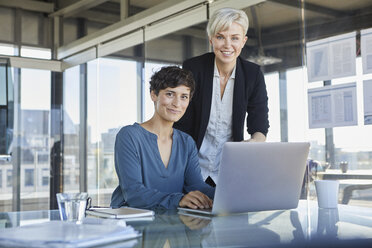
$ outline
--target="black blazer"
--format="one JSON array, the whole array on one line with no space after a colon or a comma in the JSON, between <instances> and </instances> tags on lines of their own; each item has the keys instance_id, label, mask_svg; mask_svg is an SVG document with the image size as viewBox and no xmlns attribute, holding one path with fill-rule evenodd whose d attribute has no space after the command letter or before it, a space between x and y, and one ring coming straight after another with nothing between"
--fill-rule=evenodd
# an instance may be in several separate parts
<instances>
[{"instance_id":1,"label":"black blazer","mask_svg":"<svg viewBox=\"0 0 372 248\"><path fill-rule=\"evenodd\" d=\"M266 135L269 127L268 116L268 109L267 105L268 99L263 75L258 65L247 61L238 56L236 66L235 79L233 97L233 119L232 128L234 141L243 141L243 129L246 113L248 113L247 120L247 130L249 134L260 132ZM174 127L187 133L193 137L196 142L198 149L200 149L207 127L209 121L213 86L214 61L215 57L214 53L209 53L186 60L183 64L183 68L192 71L196 83L195 92L184 115L179 121L174 124Z\"/></svg>"}]
</instances>

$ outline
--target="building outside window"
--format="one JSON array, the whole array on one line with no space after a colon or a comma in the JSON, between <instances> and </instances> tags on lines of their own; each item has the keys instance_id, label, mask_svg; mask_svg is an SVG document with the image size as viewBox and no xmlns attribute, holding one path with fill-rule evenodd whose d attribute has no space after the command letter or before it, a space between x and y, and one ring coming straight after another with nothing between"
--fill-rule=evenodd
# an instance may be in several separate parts
<instances>
[{"instance_id":1,"label":"building outside window","mask_svg":"<svg viewBox=\"0 0 372 248\"><path fill-rule=\"evenodd\" d=\"M6 176L6 181L7 187L12 187L12 178L13 180L12 170L9 170L8 168Z\"/></svg>"},{"instance_id":2,"label":"building outside window","mask_svg":"<svg viewBox=\"0 0 372 248\"><path fill-rule=\"evenodd\" d=\"M25 178L24 183L25 187L35 186L34 185L34 177L35 179L34 173L34 169L25 169Z\"/></svg>"},{"instance_id":3,"label":"building outside window","mask_svg":"<svg viewBox=\"0 0 372 248\"><path fill-rule=\"evenodd\" d=\"M42 174L42 180L41 185L44 186L48 186L49 184L49 178L50 180L49 173L49 169L45 168L43 168L41 172Z\"/></svg>"},{"instance_id":4,"label":"building outside window","mask_svg":"<svg viewBox=\"0 0 372 248\"><path fill-rule=\"evenodd\" d=\"M124 60L108 58L101 58L88 63L87 109L87 124L88 128L87 135L87 163L88 193L92 196L94 204L99 205L105 205L109 204L112 192L118 184L118 180L115 172L114 159L114 144L116 135L120 128L138 121L137 88L137 62L129 60Z\"/></svg>"}]
</instances>

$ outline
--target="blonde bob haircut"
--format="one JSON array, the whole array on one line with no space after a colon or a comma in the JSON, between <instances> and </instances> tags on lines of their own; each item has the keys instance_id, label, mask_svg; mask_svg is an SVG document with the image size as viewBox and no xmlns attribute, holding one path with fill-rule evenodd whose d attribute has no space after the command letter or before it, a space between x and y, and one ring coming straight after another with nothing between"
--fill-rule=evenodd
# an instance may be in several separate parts
<instances>
[{"instance_id":1,"label":"blonde bob haircut","mask_svg":"<svg viewBox=\"0 0 372 248\"><path fill-rule=\"evenodd\" d=\"M240 25L243 29L244 35L245 36L247 32L249 24L248 18L245 12L244 11L231 8L222 8L216 11L215 11L209 20L207 27L207 33L209 37L210 38L216 35L218 32L223 31L231 27L232 23L236 23Z\"/></svg>"}]
</instances>

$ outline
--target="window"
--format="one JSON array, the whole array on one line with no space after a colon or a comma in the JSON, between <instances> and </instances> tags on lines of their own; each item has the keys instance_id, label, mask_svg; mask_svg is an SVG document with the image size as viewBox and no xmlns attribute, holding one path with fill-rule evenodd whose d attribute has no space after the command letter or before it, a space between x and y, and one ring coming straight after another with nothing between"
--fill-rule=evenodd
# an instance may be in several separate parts
<instances>
[{"instance_id":1,"label":"window","mask_svg":"<svg viewBox=\"0 0 372 248\"><path fill-rule=\"evenodd\" d=\"M43 59L51 59L51 50L49 49L39 48L35 48L23 46L21 48L21 56L23 57L27 57Z\"/></svg>"},{"instance_id":2,"label":"window","mask_svg":"<svg viewBox=\"0 0 372 248\"><path fill-rule=\"evenodd\" d=\"M25 169L25 178L24 183L25 187L34 186L34 169Z\"/></svg>"},{"instance_id":3,"label":"window","mask_svg":"<svg viewBox=\"0 0 372 248\"><path fill-rule=\"evenodd\" d=\"M114 159L114 144L116 135L122 126L128 125L138 121L137 88L137 63L133 61L103 58L88 63L88 90L87 94L88 98L88 111L87 115L88 135L87 160L88 172L88 190L94 201L99 205L107 205L113 191L118 184L118 180L115 172Z\"/></svg>"},{"instance_id":4,"label":"window","mask_svg":"<svg viewBox=\"0 0 372 248\"><path fill-rule=\"evenodd\" d=\"M49 184L49 169L45 168L43 168L42 171L42 186L48 186Z\"/></svg>"},{"instance_id":5,"label":"window","mask_svg":"<svg viewBox=\"0 0 372 248\"><path fill-rule=\"evenodd\" d=\"M38 162L40 163L47 164L49 161L49 156L51 156L47 153L39 153L38 156Z\"/></svg>"},{"instance_id":6,"label":"window","mask_svg":"<svg viewBox=\"0 0 372 248\"><path fill-rule=\"evenodd\" d=\"M4 55L8 55L13 56L15 55L15 47L13 45L5 44L0 44L0 54Z\"/></svg>"},{"instance_id":7,"label":"window","mask_svg":"<svg viewBox=\"0 0 372 248\"><path fill-rule=\"evenodd\" d=\"M9 170L8 168L6 176L6 181L7 187L12 187L12 178L13 180L12 170Z\"/></svg>"},{"instance_id":8,"label":"window","mask_svg":"<svg viewBox=\"0 0 372 248\"><path fill-rule=\"evenodd\" d=\"M64 159L63 157L64 165L63 178L65 190L79 190L79 183L71 183L70 176L67 176L71 170L75 169L80 176L79 169L80 164L79 161L79 156L80 150L79 146L80 132L80 77L80 66L76 66L69 69L64 72L64 92L63 96L64 98L63 102L64 130L63 129L64 137Z\"/></svg>"},{"instance_id":9,"label":"window","mask_svg":"<svg viewBox=\"0 0 372 248\"><path fill-rule=\"evenodd\" d=\"M21 204L21 210L35 209L35 205L31 204L25 204L24 198L31 196L38 209L49 209L49 187L38 187L43 184L43 178L37 174L40 168L49 168L50 154L50 118L51 96L51 72L46 70L26 69L20 69L20 98L19 119L21 146L21 154L19 160L22 174L13 176L20 176L21 186L20 192ZM35 58L40 49L35 49Z\"/></svg>"}]
</instances>

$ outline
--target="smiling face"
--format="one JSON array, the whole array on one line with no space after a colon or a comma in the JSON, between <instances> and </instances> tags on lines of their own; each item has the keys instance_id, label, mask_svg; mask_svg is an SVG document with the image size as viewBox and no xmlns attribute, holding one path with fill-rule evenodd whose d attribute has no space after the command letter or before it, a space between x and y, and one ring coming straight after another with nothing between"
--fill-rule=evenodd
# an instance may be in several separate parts
<instances>
[{"instance_id":1,"label":"smiling face","mask_svg":"<svg viewBox=\"0 0 372 248\"><path fill-rule=\"evenodd\" d=\"M244 33L242 26L234 22L233 22L229 28L225 30L218 31L213 37L210 37L210 43L212 46L216 57L216 61L217 65L226 66L235 66L236 60L240 54L243 47L247 39Z\"/></svg>"},{"instance_id":2,"label":"smiling face","mask_svg":"<svg viewBox=\"0 0 372 248\"><path fill-rule=\"evenodd\" d=\"M155 107L155 115L161 118L162 120L170 122L175 122L179 120L184 114L188 106L190 99L190 88L184 85L180 85L180 86L173 88L168 87L159 91L157 96L154 91L151 91L151 98L154 103Z\"/></svg>"}]
</instances>

